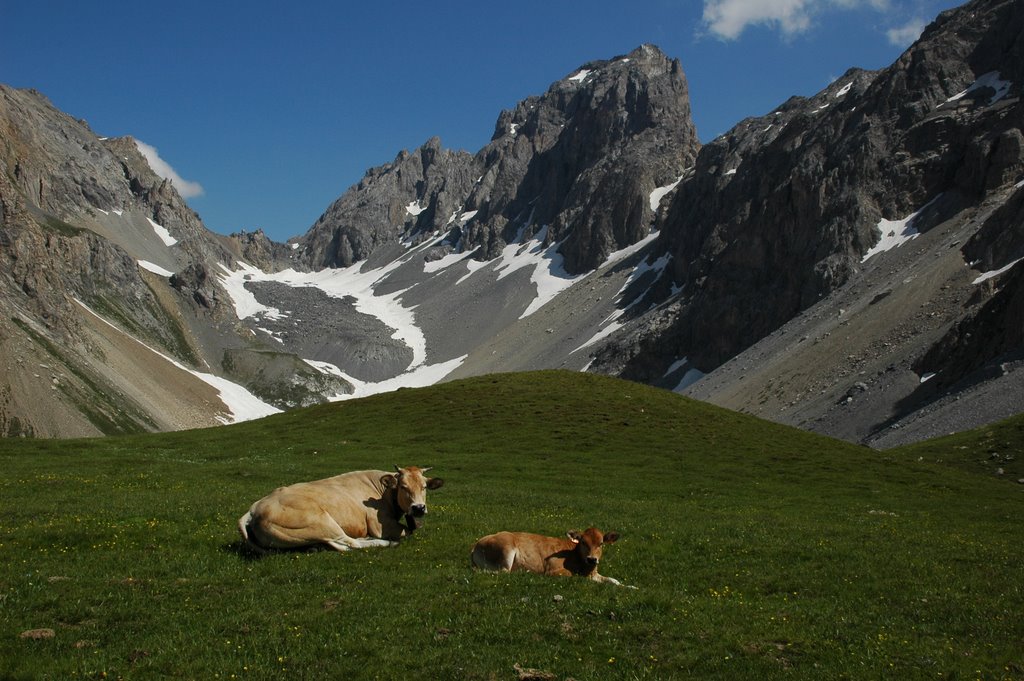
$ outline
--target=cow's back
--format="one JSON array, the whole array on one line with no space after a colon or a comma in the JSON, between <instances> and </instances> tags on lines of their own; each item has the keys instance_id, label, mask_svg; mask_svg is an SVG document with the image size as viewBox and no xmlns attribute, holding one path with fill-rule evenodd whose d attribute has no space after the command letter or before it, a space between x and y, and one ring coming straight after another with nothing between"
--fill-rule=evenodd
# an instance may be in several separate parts
<instances>
[{"instance_id":1,"label":"cow's back","mask_svg":"<svg viewBox=\"0 0 1024 681\"><path fill-rule=\"evenodd\" d=\"M482 537L475 545L471 555L474 564L482 569L520 571L527 571L539 573L552 573L561 570L565 555L571 551L573 545L568 540L531 533L503 531Z\"/></svg>"},{"instance_id":2,"label":"cow's back","mask_svg":"<svg viewBox=\"0 0 1024 681\"><path fill-rule=\"evenodd\" d=\"M375 532L380 536L382 515L388 515L381 499L382 493L379 480L388 473L381 471L357 471L314 481L297 483L278 488L252 505L249 511L248 527L254 541L269 548L319 543L339 528L351 538L361 538Z\"/></svg>"}]
</instances>

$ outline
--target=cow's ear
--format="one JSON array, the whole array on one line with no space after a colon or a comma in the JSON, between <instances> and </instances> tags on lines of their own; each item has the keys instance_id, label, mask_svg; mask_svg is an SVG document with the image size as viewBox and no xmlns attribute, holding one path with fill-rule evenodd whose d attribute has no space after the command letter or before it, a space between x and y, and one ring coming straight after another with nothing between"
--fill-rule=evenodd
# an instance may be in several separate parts
<instances>
[{"instance_id":1,"label":"cow's ear","mask_svg":"<svg viewBox=\"0 0 1024 681\"><path fill-rule=\"evenodd\" d=\"M575 530L571 530L566 533L566 536L574 543L579 543L581 536L579 532Z\"/></svg>"},{"instance_id":2,"label":"cow's ear","mask_svg":"<svg viewBox=\"0 0 1024 681\"><path fill-rule=\"evenodd\" d=\"M620 536L618 532L611 532L604 534L602 544L610 544L616 542Z\"/></svg>"},{"instance_id":3,"label":"cow's ear","mask_svg":"<svg viewBox=\"0 0 1024 681\"><path fill-rule=\"evenodd\" d=\"M429 478L426 485L427 489L432 490L438 489L444 485L444 480L441 478Z\"/></svg>"},{"instance_id":4,"label":"cow's ear","mask_svg":"<svg viewBox=\"0 0 1024 681\"><path fill-rule=\"evenodd\" d=\"M381 477L380 481L384 489L390 489L396 487L398 483L398 476L393 474L388 474Z\"/></svg>"}]
</instances>

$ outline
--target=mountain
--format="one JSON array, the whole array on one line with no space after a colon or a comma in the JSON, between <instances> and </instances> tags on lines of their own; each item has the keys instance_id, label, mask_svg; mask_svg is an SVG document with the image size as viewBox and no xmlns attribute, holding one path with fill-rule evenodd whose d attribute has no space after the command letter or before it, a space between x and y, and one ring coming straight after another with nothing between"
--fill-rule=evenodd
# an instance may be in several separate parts
<instances>
[{"instance_id":1,"label":"mountain","mask_svg":"<svg viewBox=\"0 0 1024 681\"><path fill-rule=\"evenodd\" d=\"M186 428L223 423L238 415L222 399L230 371L222 365L229 350L236 355L254 350L250 331L239 324L229 299L215 277L218 262L227 266L253 253L252 239L219 237L209 232L168 182L154 173L132 139L99 139L86 124L56 110L40 93L0 87L0 305L0 431L8 435L63 436ZM278 374L278 383L338 384L301 362ZM241 388L235 408L248 414L266 414L276 410Z\"/></svg>"},{"instance_id":2,"label":"mountain","mask_svg":"<svg viewBox=\"0 0 1024 681\"><path fill-rule=\"evenodd\" d=\"M553 84L543 96L529 98L499 115L491 142L474 155L444 150L436 137L413 153L403 152L391 164L370 170L361 182L331 205L299 243L310 267L345 267L370 257L378 247L403 239L419 242L445 231L441 251L473 252L477 261L494 260L506 246L544 230L543 245L558 244L567 272L578 274L594 270L609 254L647 237L654 212L648 198L652 191L675 180L693 161L700 144L691 117L687 84L678 60L671 60L653 46L643 46L626 56L585 64L573 74Z\"/></svg>"},{"instance_id":3,"label":"mountain","mask_svg":"<svg viewBox=\"0 0 1024 681\"><path fill-rule=\"evenodd\" d=\"M905 416L978 391L979 384L1012 372L1021 351L1016 272L986 283L976 282L982 272L998 270L1021 258L1022 109L1019 101L1024 52L1024 13L1018 2L974 2L941 15L893 66L875 73L852 70L812 99L792 99L770 115L746 121L702 149L691 176L677 190L659 245L672 255L671 282L682 290L657 322L638 325L631 340L606 349L597 362L604 370L639 380L670 385L686 367L710 371L757 343L758 347L692 389L694 395L787 422L854 439L902 440L886 430L901 426ZM974 408L1015 414L1023 404L1019 375L989 385L1005 404ZM932 419L932 428L944 428L951 414ZM959 402L946 411L963 412L969 408ZM688 363L666 377L684 356ZM974 396L988 405L995 398Z\"/></svg>"},{"instance_id":4,"label":"mountain","mask_svg":"<svg viewBox=\"0 0 1024 681\"><path fill-rule=\"evenodd\" d=\"M100 140L82 123L56 110L39 93L0 88L0 219L3 367L0 377L0 430L7 434L74 435L196 427L331 400L491 372L559 368L606 373L680 391L735 409L855 441L885 446L983 423L1021 410L1022 283L1014 264L1024 256L1024 124L1020 104L1024 8L1006 0L977 0L940 15L892 67L873 72L853 69L812 98L795 97L701 147L692 120L685 76L680 63L647 44L626 55L585 64L497 118L492 140L475 154L445 149L437 138L378 167L334 201L306 233L279 245L260 232L219 236L208 231L168 183L153 173L130 138Z\"/></svg>"}]
</instances>

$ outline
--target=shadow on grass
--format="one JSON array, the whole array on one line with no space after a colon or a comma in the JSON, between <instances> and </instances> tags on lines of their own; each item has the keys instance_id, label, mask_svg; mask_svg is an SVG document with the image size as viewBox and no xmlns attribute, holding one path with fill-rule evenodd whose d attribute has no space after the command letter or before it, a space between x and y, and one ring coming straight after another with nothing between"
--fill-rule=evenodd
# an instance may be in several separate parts
<instances>
[{"instance_id":1,"label":"shadow on grass","mask_svg":"<svg viewBox=\"0 0 1024 681\"><path fill-rule=\"evenodd\" d=\"M221 550L226 553L234 554L241 559L250 562L256 561L266 557L272 552L255 548L255 547L241 539L221 545Z\"/></svg>"},{"instance_id":2,"label":"shadow on grass","mask_svg":"<svg viewBox=\"0 0 1024 681\"><path fill-rule=\"evenodd\" d=\"M251 544L241 539L221 545L221 552L233 554L245 561L252 562L271 557L276 554L313 553L334 550L326 545L313 545L304 547L281 549L266 549L255 547Z\"/></svg>"}]
</instances>

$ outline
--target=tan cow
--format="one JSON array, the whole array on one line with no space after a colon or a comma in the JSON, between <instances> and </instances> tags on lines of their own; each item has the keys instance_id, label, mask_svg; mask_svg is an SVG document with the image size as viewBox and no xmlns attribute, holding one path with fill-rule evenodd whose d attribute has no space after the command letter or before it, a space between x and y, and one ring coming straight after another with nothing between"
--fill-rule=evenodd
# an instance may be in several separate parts
<instances>
[{"instance_id":1,"label":"tan cow","mask_svg":"<svg viewBox=\"0 0 1024 681\"><path fill-rule=\"evenodd\" d=\"M373 470L351 472L320 480L300 483L278 488L252 505L239 520L238 527L247 544L258 550L298 548L324 544L341 552L356 548L396 546L401 538L410 534L422 524L422 518L427 512L426 491L443 486L443 479L425 477L430 468L396 467L396 472ZM405 527L400 521L405 517Z\"/></svg>"},{"instance_id":2,"label":"tan cow","mask_svg":"<svg viewBox=\"0 0 1024 681\"><path fill-rule=\"evenodd\" d=\"M476 542L471 555L473 564L480 569L499 571L528 571L542 574L563 576L578 575L598 582L626 586L614 578L598 574L598 567L602 554L602 545L614 543L620 536L615 532L604 533L593 526L583 532L573 531L567 532L566 538L545 536L531 533L503 531L483 537Z\"/></svg>"}]
</instances>

